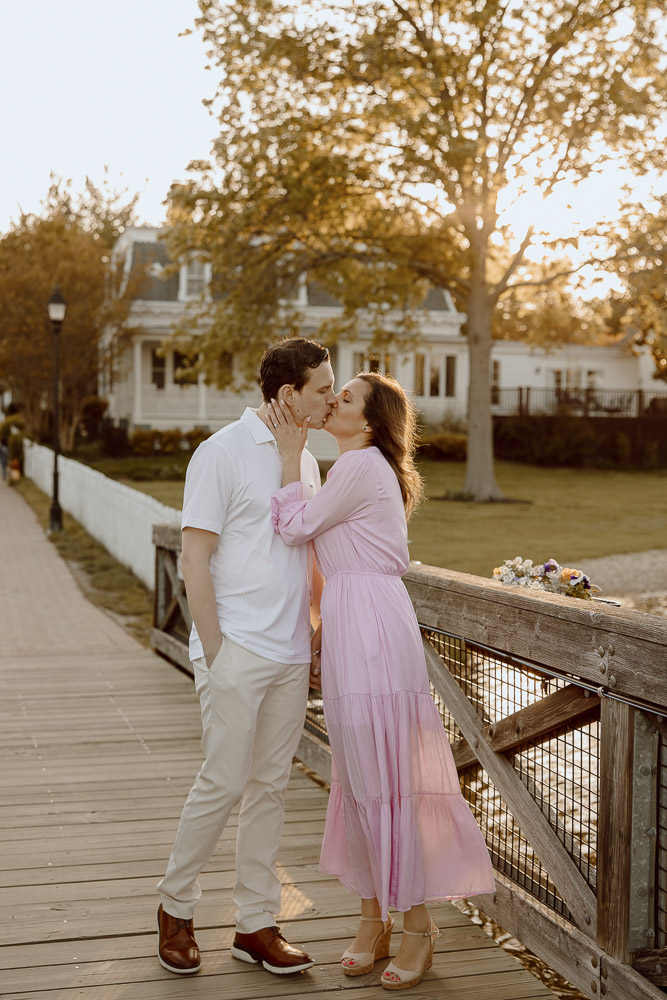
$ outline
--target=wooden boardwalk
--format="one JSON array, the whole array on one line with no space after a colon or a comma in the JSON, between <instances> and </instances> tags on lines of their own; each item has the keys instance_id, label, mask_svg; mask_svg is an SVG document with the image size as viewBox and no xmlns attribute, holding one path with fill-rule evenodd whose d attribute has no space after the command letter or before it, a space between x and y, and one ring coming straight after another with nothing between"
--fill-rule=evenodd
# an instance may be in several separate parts
<instances>
[{"instance_id":1,"label":"wooden boardwalk","mask_svg":"<svg viewBox=\"0 0 667 1000\"><path fill-rule=\"evenodd\" d=\"M0 838L0 997L10 1000L190 1000L248 1000L275 997L379 997L378 976L385 962L365 978L345 979L338 965L340 955L354 934L358 912L352 895L317 869L327 793L295 766L288 793L286 822L279 860L284 889L280 923L288 938L309 948L318 962L312 971L295 976L277 977L232 959L228 949L232 939L235 818L231 822L202 878L204 895L194 918L203 955L202 971L194 977L175 977L161 968L155 956L155 883L164 871L183 802L200 761L198 707L190 679L135 643L109 619L84 601L66 568L15 495L8 505L8 493L0 493L0 517L11 529L0 566L0 621L7 619L11 591L13 621L0 646ZM433 967L410 997L482 1000L535 1000L554 996L455 908L445 903L432 909L441 930ZM48 609L48 590L58 588L59 615Z\"/></svg>"}]
</instances>

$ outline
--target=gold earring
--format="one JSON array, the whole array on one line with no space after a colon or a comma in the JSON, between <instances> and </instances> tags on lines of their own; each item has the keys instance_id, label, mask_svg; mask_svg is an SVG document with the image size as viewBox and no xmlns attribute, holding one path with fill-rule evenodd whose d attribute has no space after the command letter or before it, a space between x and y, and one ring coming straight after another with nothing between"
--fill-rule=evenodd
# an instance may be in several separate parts
<instances>
[{"instance_id":1,"label":"gold earring","mask_svg":"<svg viewBox=\"0 0 667 1000\"><path fill-rule=\"evenodd\" d=\"M371 432L372 429L367 425L366 424L363 428L363 432Z\"/></svg>"}]
</instances>

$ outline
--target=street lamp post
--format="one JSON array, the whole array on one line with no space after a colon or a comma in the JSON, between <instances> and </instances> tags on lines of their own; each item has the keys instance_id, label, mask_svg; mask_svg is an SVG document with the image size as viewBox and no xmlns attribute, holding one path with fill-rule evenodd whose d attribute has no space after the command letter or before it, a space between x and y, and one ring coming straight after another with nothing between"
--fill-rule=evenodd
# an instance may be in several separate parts
<instances>
[{"instance_id":1,"label":"street lamp post","mask_svg":"<svg viewBox=\"0 0 667 1000\"><path fill-rule=\"evenodd\" d=\"M54 455L52 500L49 517L49 528L52 533L62 531L62 511L59 503L58 486L58 461L60 450L59 420L60 344L60 333L67 309L67 304L57 285L47 305L49 318L51 322L54 335L54 399L53 422L53 449Z\"/></svg>"}]
</instances>

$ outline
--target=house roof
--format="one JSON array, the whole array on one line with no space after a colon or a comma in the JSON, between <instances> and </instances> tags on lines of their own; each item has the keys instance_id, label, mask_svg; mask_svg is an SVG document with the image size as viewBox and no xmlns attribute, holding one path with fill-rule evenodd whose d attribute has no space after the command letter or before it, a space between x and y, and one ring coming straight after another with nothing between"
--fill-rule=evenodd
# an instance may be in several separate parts
<instances>
[{"instance_id":1,"label":"house roof","mask_svg":"<svg viewBox=\"0 0 667 1000\"><path fill-rule=\"evenodd\" d=\"M307 288L308 300L308 306L340 307L341 303L337 299L315 282L308 282ZM436 312L440 311L451 312L451 308L442 289L431 287L421 305L425 309Z\"/></svg>"},{"instance_id":2,"label":"house roof","mask_svg":"<svg viewBox=\"0 0 667 1000\"><path fill-rule=\"evenodd\" d=\"M177 301L179 290L179 275L177 269L165 274L164 270L171 264L165 243L159 239L159 230L147 227L144 232L140 226L126 232L121 239L125 245L130 245L132 249L131 266L132 275L138 275L147 266L147 275L141 287L139 298L143 301ZM307 285L308 305L314 307L340 308L342 303L315 281L309 281ZM435 287L430 287L421 307L432 312L452 312L452 306L443 290Z\"/></svg>"}]
</instances>

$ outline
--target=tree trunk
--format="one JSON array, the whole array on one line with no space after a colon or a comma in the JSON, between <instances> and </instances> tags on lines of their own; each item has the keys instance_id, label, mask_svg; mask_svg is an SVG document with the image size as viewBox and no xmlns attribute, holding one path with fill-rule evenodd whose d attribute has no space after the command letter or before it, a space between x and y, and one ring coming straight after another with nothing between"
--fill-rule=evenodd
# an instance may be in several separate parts
<instances>
[{"instance_id":1,"label":"tree trunk","mask_svg":"<svg viewBox=\"0 0 667 1000\"><path fill-rule=\"evenodd\" d=\"M61 410L60 427L60 437L61 449L65 454L73 454L76 432L82 415L78 409L73 412L65 413Z\"/></svg>"},{"instance_id":2,"label":"tree trunk","mask_svg":"<svg viewBox=\"0 0 667 1000\"><path fill-rule=\"evenodd\" d=\"M480 282L470 293L466 306L468 318L466 326L469 346L468 439L468 452L464 492L470 495L476 502L485 502L502 499L502 494L496 483L494 473L490 366L491 344L491 307L488 302L486 285Z\"/></svg>"}]
</instances>

